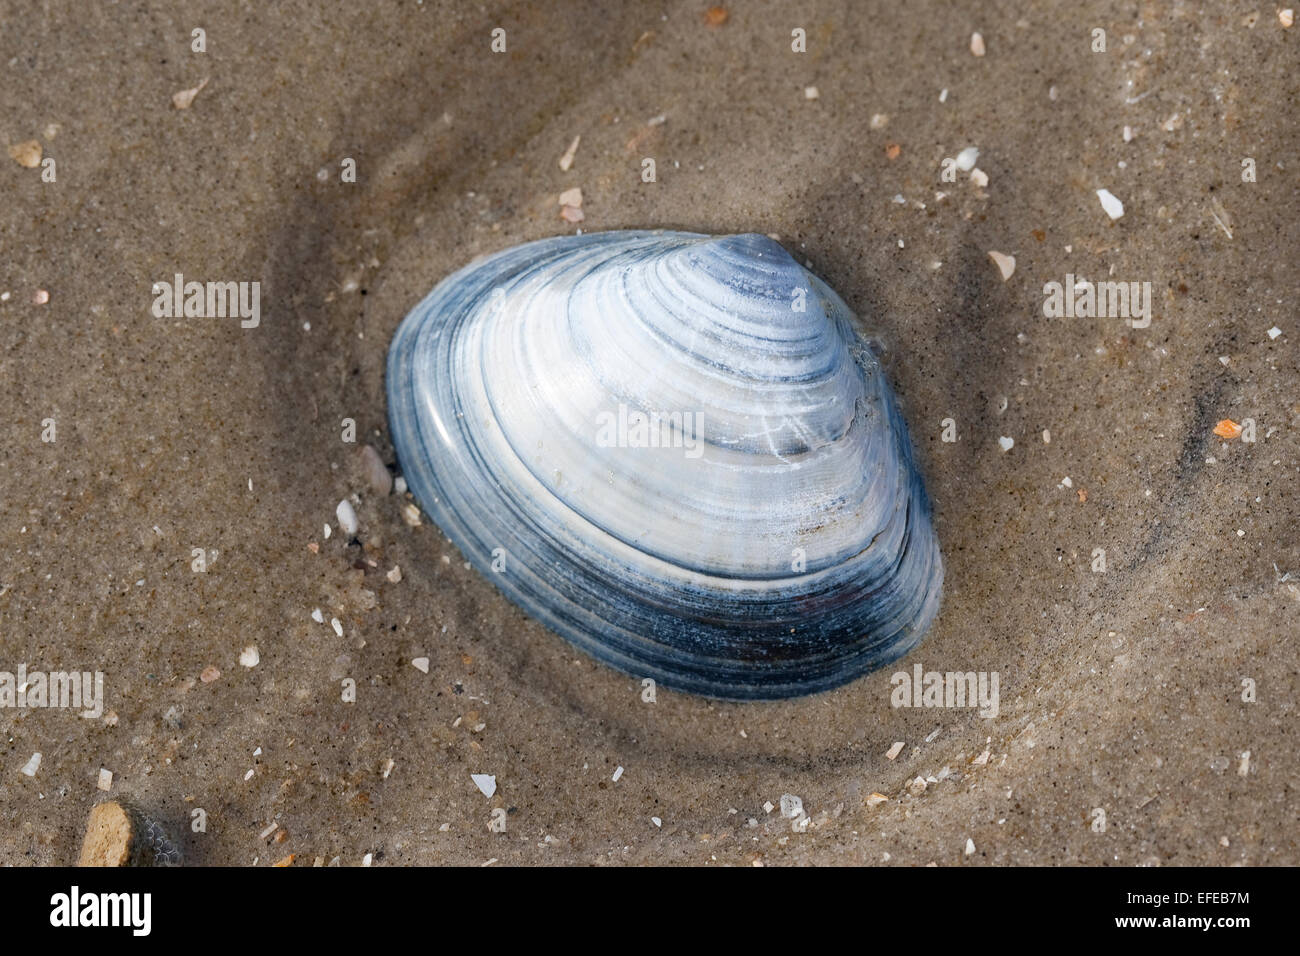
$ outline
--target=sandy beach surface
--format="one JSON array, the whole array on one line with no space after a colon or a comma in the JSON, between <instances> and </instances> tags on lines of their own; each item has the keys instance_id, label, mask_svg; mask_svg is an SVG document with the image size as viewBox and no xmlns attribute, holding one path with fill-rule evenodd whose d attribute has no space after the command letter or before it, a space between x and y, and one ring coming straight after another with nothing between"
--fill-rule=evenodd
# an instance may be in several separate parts
<instances>
[{"instance_id":1,"label":"sandy beach surface","mask_svg":"<svg viewBox=\"0 0 1300 956\"><path fill-rule=\"evenodd\" d=\"M811 3L599 3L3 2L0 180L0 672L101 672L102 714L11 703L0 708L0 863L73 863L91 807L116 795L147 809L195 865L612 864L1296 864L1300 587L1297 124L1299 34L1271 4L1167 2ZM547 235L633 227L772 234L878 330L928 485L948 572L942 613L923 645L900 663L827 694L772 704L721 703L662 690L647 704L638 681L595 663L516 609L429 523L407 524L404 496L371 491L358 449L369 443L392 465L383 388L386 344L403 316L438 280L476 256ZM998 673L999 711L891 706L892 674L922 671ZM1150 321L1044 315L1045 285L1086 280L1150 283ZM258 282L259 320L154 315L154 283ZM561 219L560 193L581 187L583 222ZM341 532L335 505L353 494L360 532ZM1222 419L1247 426L1237 439L1214 434ZM783 817L782 795L799 797L805 814ZM1104 188L1124 206L1112 219L1097 194ZM1015 257L1006 279L988 253ZM490 798L470 775L495 777Z\"/></svg>"}]
</instances>

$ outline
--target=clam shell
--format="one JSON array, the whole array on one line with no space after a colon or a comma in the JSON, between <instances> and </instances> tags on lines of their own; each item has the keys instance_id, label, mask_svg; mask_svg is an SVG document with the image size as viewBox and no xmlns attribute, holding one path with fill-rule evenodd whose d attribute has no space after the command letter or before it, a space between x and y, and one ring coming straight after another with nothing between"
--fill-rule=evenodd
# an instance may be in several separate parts
<instances>
[{"instance_id":1,"label":"clam shell","mask_svg":"<svg viewBox=\"0 0 1300 956\"><path fill-rule=\"evenodd\" d=\"M829 689L894 660L917 644L939 608L943 569L928 502L901 416L869 341L858 336L855 316L827 285L794 262L779 244L759 234L714 237L678 232L618 231L538 240L477 260L444 280L404 319L390 347L387 384L391 433L406 480L419 503L472 563L520 607L584 651L631 675L681 690L721 698L781 698Z\"/></svg>"}]
</instances>

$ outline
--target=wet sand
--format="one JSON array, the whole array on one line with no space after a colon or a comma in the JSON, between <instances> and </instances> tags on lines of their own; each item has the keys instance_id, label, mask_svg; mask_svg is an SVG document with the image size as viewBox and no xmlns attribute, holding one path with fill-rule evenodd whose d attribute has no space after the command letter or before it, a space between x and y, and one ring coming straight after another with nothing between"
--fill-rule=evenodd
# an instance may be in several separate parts
<instances>
[{"instance_id":1,"label":"wet sand","mask_svg":"<svg viewBox=\"0 0 1300 956\"><path fill-rule=\"evenodd\" d=\"M0 289L0 448L0 669L102 671L105 714L0 707L0 863L23 865L73 862L102 770L174 835L190 864L442 864L1295 864L1300 535L1297 496L1297 28L1283 29L1273 7L1214 3L732 4L724 24L709 26L703 4L313 4L5 3L0 124L6 147L37 139L57 178L1 154ZM383 390L385 348L400 319L436 281L477 255L577 228L559 217L558 194L581 186L585 230L656 227L774 234L879 332L932 498L948 572L943 611L924 644L901 663L825 695L773 704L725 704L662 691L647 705L638 682L587 659L513 607L431 526L403 522L403 497L369 492L356 449L368 442L391 464ZM1044 316L1044 285L1071 277L1151 282L1152 322ZM999 673L1000 711L891 707L891 673L923 669ZM260 283L260 320L154 317L152 285L180 273L188 280ZM941 181L944 160L973 145L988 183ZM356 541L337 530L336 503L358 495ZM1256 423L1255 443L1214 436L1220 419ZM807 821L781 818L781 795L800 796ZM1104 187L1125 206L1112 221L1095 194ZM1005 282L987 252L1016 257ZM186 110L171 97L209 79ZM493 809L505 809L505 833L489 832ZM657 182L642 182L643 158L655 158ZM807 52L791 51L793 29L806 30ZM557 162L581 134L571 170ZM490 799L470 779L495 775Z\"/></svg>"}]
</instances>

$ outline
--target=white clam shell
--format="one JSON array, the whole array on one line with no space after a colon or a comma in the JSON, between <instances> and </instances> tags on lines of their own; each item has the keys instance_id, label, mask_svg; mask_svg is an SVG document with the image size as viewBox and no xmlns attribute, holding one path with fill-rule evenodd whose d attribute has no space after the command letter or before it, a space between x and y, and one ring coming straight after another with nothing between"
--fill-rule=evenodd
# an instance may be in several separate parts
<instances>
[{"instance_id":1,"label":"white clam shell","mask_svg":"<svg viewBox=\"0 0 1300 956\"><path fill-rule=\"evenodd\" d=\"M834 687L894 659L916 644L938 609L943 567L906 431L879 365L841 298L767 237L628 231L539 240L476 261L441 282L402 323L389 350L389 422L403 472L418 501L458 547L514 601L573 643L625 672L693 692L732 699L785 697Z\"/></svg>"}]
</instances>

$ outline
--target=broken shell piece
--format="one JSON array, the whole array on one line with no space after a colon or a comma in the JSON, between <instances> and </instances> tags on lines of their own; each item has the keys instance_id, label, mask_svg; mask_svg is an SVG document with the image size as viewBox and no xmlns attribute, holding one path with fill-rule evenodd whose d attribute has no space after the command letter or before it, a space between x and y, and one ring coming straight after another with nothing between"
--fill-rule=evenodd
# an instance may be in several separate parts
<instances>
[{"instance_id":1,"label":"broken shell piece","mask_svg":"<svg viewBox=\"0 0 1300 956\"><path fill-rule=\"evenodd\" d=\"M181 862L181 853L159 824L132 802L120 799L97 804L91 811L77 865L81 867L125 867L174 866Z\"/></svg>"},{"instance_id":2,"label":"broken shell piece","mask_svg":"<svg viewBox=\"0 0 1300 956\"><path fill-rule=\"evenodd\" d=\"M1106 189L1098 189L1096 193L1104 210L1112 220L1116 220L1120 218L1124 215L1124 207L1121 201Z\"/></svg>"},{"instance_id":3,"label":"broken shell piece","mask_svg":"<svg viewBox=\"0 0 1300 956\"><path fill-rule=\"evenodd\" d=\"M559 160L559 168L563 171L568 171L572 166L582 137L579 135L575 137L566 151Z\"/></svg>"},{"instance_id":4,"label":"broken shell piece","mask_svg":"<svg viewBox=\"0 0 1300 956\"><path fill-rule=\"evenodd\" d=\"M1016 264L1016 260L1014 256L995 251L989 251L988 256L997 267L1004 282L1010 278L1015 270Z\"/></svg>"},{"instance_id":5,"label":"broken shell piece","mask_svg":"<svg viewBox=\"0 0 1300 956\"><path fill-rule=\"evenodd\" d=\"M12 145L8 148L9 156L22 166L26 168L34 168L40 165L42 157L42 146L38 140L30 140Z\"/></svg>"},{"instance_id":6,"label":"broken shell piece","mask_svg":"<svg viewBox=\"0 0 1300 956\"><path fill-rule=\"evenodd\" d=\"M1243 431L1242 426L1230 419L1225 419L1218 422L1212 431L1217 436L1231 440L1239 437Z\"/></svg>"},{"instance_id":7,"label":"broken shell piece","mask_svg":"<svg viewBox=\"0 0 1300 956\"><path fill-rule=\"evenodd\" d=\"M184 110L189 108L198 94L209 83L209 78L204 77L195 88L188 89L179 91L172 96L173 107L179 110Z\"/></svg>"}]
</instances>

